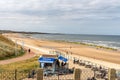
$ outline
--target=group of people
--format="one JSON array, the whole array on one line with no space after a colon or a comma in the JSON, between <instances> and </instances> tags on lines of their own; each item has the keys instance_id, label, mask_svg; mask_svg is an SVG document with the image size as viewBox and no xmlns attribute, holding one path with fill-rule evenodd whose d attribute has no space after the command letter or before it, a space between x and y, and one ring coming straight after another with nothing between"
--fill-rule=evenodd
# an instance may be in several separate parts
<instances>
[{"instance_id":1,"label":"group of people","mask_svg":"<svg viewBox=\"0 0 120 80\"><path fill-rule=\"evenodd\" d=\"M58 59L56 62L57 66L61 67L59 66L63 67L62 68L66 66L67 64L67 63L62 61L61 63Z\"/></svg>"}]
</instances>

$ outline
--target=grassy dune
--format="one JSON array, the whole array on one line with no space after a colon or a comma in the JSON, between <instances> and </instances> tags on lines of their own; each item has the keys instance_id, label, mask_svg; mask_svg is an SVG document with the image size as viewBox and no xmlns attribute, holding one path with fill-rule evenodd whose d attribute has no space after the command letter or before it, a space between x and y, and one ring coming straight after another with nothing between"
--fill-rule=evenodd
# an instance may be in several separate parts
<instances>
[{"instance_id":1,"label":"grassy dune","mask_svg":"<svg viewBox=\"0 0 120 80\"><path fill-rule=\"evenodd\" d=\"M0 60L7 59L21 55L24 53L23 49L18 45L17 45L15 50L15 43L12 42L12 41L5 37L0 34ZM19 55L15 55L15 53L21 53Z\"/></svg>"}]
</instances>

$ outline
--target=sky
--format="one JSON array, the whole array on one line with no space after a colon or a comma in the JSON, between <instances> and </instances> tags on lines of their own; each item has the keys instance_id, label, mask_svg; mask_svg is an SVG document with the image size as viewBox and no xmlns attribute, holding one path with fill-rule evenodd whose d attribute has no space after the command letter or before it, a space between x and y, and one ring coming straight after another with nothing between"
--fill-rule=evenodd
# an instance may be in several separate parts
<instances>
[{"instance_id":1,"label":"sky","mask_svg":"<svg viewBox=\"0 0 120 80\"><path fill-rule=\"evenodd\" d=\"M58 33L62 33L81 34L97 34L116 35L120 35L120 0L0 0L0 29L3 30L7 30L26 31L39 32Z\"/></svg>"}]
</instances>

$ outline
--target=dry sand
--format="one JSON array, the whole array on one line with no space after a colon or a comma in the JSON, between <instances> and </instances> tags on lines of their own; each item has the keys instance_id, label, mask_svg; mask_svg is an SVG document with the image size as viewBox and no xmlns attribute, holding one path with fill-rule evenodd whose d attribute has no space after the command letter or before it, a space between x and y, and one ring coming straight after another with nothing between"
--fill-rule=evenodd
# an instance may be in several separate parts
<instances>
[{"instance_id":1,"label":"dry sand","mask_svg":"<svg viewBox=\"0 0 120 80\"><path fill-rule=\"evenodd\" d=\"M12 41L17 41L17 43L25 46L28 47L37 52L39 52L35 54L42 54L40 53L44 54L47 53L45 54L49 53L49 51L54 49L62 51L69 53L67 54L73 57L75 57L75 56L79 58L79 57L81 58L82 56L82 60L84 57L84 59L89 60L93 62L97 63L101 65L101 64L107 67L116 68L116 69L120 69L120 52L116 51L107 50L103 49L98 49L91 47L83 45L70 43L60 42L56 42L44 40L29 38L22 37L18 34L3 34L6 36L10 39L14 40ZM23 43L24 41L24 45Z\"/></svg>"}]
</instances>

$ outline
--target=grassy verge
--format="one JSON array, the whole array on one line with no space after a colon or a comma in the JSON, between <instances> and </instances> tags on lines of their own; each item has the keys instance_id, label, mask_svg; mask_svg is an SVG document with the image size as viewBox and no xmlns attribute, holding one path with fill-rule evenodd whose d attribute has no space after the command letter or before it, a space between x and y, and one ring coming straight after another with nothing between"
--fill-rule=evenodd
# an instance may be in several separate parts
<instances>
[{"instance_id":1,"label":"grassy verge","mask_svg":"<svg viewBox=\"0 0 120 80\"><path fill-rule=\"evenodd\" d=\"M38 57L39 58L37 55L36 57L34 57L30 59L23 61L13 63L4 65L0 65L0 69L3 70L12 70L16 69L21 70L32 70L34 67L35 69L39 67Z\"/></svg>"},{"instance_id":2,"label":"grassy verge","mask_svg":"<svg viewBox=\"0 0 120 80\"><path fill-rule=\"evenodd\" d=\"M39 66L38 58L39 58L37 55L36 57L23 61L13 63L4 65L0 65L0 80L15 80L15 77L17 80L21 80L25 79L30 76L31 73L33 69L36 70Z\"/></svg>"}]
</instances>

